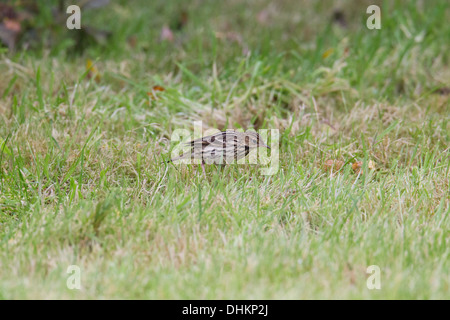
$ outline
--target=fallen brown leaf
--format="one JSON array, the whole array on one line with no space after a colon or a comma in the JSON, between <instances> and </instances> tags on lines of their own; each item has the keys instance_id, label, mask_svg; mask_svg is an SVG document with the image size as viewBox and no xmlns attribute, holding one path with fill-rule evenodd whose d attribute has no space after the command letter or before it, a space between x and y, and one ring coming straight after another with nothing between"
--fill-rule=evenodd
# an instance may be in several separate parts
<instances>
[{"instance_id":1,"label":"fallen brown leaf","mask_svg":"<svg viewBox=\"0 0 450 320\"><path fill-rule=\"evenodd\" d=\"M98 84L100 82L101 78L101 76L99 72L98 71L97 67L96 67L91 59L87 59L86 62L86 69L88 72L87 76L89 80L90 79L94 79Z\"/></svg>"},{"instance_id":2,"label":"fallen brown leaf","mask_svg":"<svg viewBox=\"0 0 450 320\"><path fill-rule=\"evenodd\" d=\"M165 91L165 88L161 86L157 85L153 86L153 87L151 92L147 92L147 96L148 95L150 99L155 99L157 98L156 93L156 92L160 92Z\"/></svg>"},{"instance_id":3,"label":"fallen brown leaf","mask_svg":"<svg viewBox=\"0 0 450 320\"><path fill-rule=\"evenodd\" d=\"M325 59L331 55L334 51L334 48L330 48L328 49L322 54L322 58Z\"/></svg>"},{"instance_id":4,"label":"fallen brown leaf","mask_svg":"<svg viewBox=\"0 0 450 320\"><path fill-rule=\"evenodd\" d=\"M364 173L362 169L363 165L363 163L362 161L358 161L354 163L353 162L352 167L353 171L357 174L362 174ZM369 166L367 166L369 170L374 170L375 168L375 163L371 160L369 160L368 165Z\"/></svg>"},{"instance_id":5,"label":"fallen brown leaf","mask_svg":"<svg viewBox=\"0 0 450 320\"><path fill-rule=\"evenodd\" d=\"M323 164L324 170L329 171L337 172L338 171L343 167L344 163L343 161L337 160L330 160L332 159L325 161L324 166Z\"/></svg>"}]
</instances>

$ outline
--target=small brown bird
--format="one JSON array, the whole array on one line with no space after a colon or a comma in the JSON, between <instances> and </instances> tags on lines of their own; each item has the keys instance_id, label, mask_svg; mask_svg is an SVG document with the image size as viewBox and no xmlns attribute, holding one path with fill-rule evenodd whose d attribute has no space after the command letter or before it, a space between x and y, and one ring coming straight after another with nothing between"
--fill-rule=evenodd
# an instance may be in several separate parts
<instances>
[{"instance_id":1,"label":"small brown bird","mask_svg":"<svg viewBox=\"0 0 450 320\"><path fill-rule=\"evenodd\" d=\"M224 131L188 142L187 145L191 145L191 151L183 154L168 161L169 162L185 159L197 159L201 160L202 169L205 175L204 164L226 164L241 159L249 154L250 151L259 147L271 148L267 145L266 145L258 133L251 131L246 132Z\"/></svg>"}]
</instances>

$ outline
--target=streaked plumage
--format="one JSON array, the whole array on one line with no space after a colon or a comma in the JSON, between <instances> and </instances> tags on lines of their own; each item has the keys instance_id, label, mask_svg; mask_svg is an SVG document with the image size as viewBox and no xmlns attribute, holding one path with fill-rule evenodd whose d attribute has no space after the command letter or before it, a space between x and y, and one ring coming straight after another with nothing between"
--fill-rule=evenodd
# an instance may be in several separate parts
<instances>
[{"instance_id":1,"label":"streaked plumage","mask_svg":"<svg viewBox=\"0 0 450 320\"><path fill-rule=\"evenodd\" d=\"M247 156L250 151L258 147L265 147L270 149L264 142L258 133L251 131L245 132L225 131L191 141L186 144L191 146L191 151L170 160L169 162L184 159L198 159L202 161L202 168L204 164L224 164L233 162Z\"/></svg>"}]
</instances>

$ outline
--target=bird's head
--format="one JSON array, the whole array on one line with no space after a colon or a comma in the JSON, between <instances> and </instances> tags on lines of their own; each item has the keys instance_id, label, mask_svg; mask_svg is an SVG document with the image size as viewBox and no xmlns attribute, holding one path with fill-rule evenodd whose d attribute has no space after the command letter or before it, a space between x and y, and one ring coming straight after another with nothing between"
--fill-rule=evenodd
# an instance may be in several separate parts
<instances>
[{"instance_id":1,"label":"bird's head","mask_svg":"<svg viewBox=\"0 0 450 320\"><path fill-rule=\"evenodd\" d=\"M246 131L248 132L242 133L242 138L245 145L246 146L251 148L264 147L270 149L270 147L264 143L263 139L261 137L257 132L251 131Z\"/></svg>"}]
</instances>

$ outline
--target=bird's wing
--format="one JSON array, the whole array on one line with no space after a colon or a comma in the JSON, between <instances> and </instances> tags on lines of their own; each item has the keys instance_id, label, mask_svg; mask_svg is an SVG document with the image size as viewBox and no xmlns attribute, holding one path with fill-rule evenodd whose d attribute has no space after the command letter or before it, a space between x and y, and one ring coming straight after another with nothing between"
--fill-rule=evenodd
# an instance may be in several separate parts
<instances>
[{"instance_id":1,"label":"bird's wing","mask_svg":"<svg viewBox=\"0 0 450 320\"><path fill-rule=\"evenodd\" d=\"M233 143L238 141L238 136L235 132L229 131L225 132L221 132L208 136L193 140L187 143L187 145L195 146L196 145L200 145L203 147L205 147L211 144L216 146L219 147L221 146L225 147L225 143L229 144L233 144Z\"/></svg>"}]
</instances>

